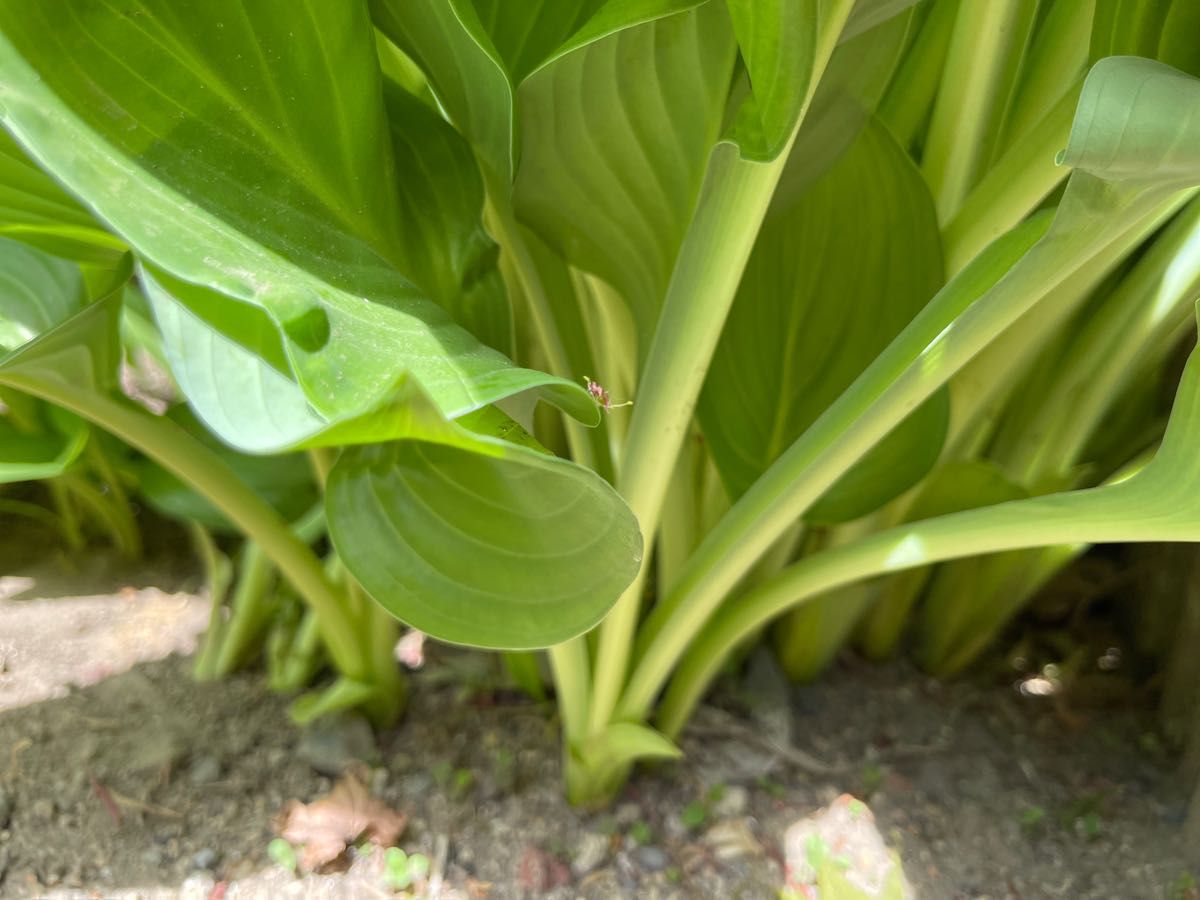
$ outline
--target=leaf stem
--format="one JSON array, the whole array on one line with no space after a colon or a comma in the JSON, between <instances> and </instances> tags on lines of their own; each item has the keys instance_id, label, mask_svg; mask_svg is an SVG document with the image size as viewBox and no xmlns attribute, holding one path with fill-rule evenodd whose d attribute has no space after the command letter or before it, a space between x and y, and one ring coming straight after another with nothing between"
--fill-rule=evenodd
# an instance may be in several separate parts
<instances>
[{"instance_id":1,"label":"leaf stem","mask_svg":"<svg viewBox=\"0 0 1200 900\"><path fill-rule=\"evenodd\" d=\"M782 613L825 592L875 576L899 572L952 559L1031 548L1074 544L1188 539L1186 526L1146 504L1146 490L1132 490L1132 480L1097 488L1004 503L898 526L801 560L713 616L690 644L661 703L657 725L669 737L676 736L728 654L745 638ZM1155 489L1158 499L1169 505L1172 492Z\"/></svg>"},{"instance_id":2,"label":"leaf stem","mask_svg":"<svg viewBox=\"0 0 1200 900\"><path fill-rule=\"evenodd\" d=\"M1143 224L1144 218L1179 200L1165 191L1149 191L1129 195L1127 224L1112 222L1101 235L1089 228L1052 231L1040 238L1036 228L1020 237L1027 248L1016 265L1004 257L1017 248L1007 247L982 256L942 290L863 373L765 473L702 542L672 595L656 607L639 638L639 660L616 712L619 718L642 718L673 667L740 578L792 522L796 521L834 482L910 412L1040 300L1089 261L1104 254Z\"/></svg>"},{"instance_id":3,"label":"leaf stem","mask_svg":"<svg viewBox=\"0 0 1200 900\"><path fill-rule=\"evenodd\" d=\"M690 426L696 401L747 260L788 155L786 149L770 164L741 159L737 145L722 142L714 149L693 220L679 253L641 380L618 475L617 488L635 514L647 543L656 535L664 498L679 451ZM588 732L597 733L608 724L623 685L651 554L646 552L641 571L601 624Z\"/></svg>"},{"instance_id":4,"label":"leaf stem","mask_svg":"<svg viewBox=\"0 0 1200 900\"><path fill-rule=\"evenodd\" d=\"M292 533L278 513L249 489L218 456L171 422L102 395L46 379L27 377L15 372L2 376L10 386L65 408L107 430L151 458L205 496L247 535L254 539L317 614L323 638L338 669L354 679L366 680L369 669L361 653L356 631L341 613L343 599L327 579L316 556Z\"/></svg>"}]
</instances>

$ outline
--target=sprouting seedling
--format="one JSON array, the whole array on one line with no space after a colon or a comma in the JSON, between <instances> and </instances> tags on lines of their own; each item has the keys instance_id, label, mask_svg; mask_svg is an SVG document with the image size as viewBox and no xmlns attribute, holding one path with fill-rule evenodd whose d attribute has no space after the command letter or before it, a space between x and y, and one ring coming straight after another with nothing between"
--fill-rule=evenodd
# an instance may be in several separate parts
<instances>
[{"instance_id":1,"label":"sprouting seedling","mask_svg":"<svg viewBox=\"0 0 1200 900\"><path fill-rule=\"evenodd\" d=\"M608 391L599 383L595 381L589 376L584 376L585 388L588 393L606 412L610 412L614 409L630 406L634 403L632 400L617 404L613 403Z\"/></svg>"},{"instance_id":2,"label":"sprouting seedling","mask_svg":"<svg viewBox=\"0 0 1200 900\"><path fill-rule=\"evenodd\" d=\"M268 843L267 850L268 857L277 864L295 874L298 867L298 858L295 848L287 841L282 838L275 838Z\"/></svg>"},{"instance_id":3,"label":"sprouting seedling","mask_svg":"<svg viewBox=\"0 0 1200 900\"><path fill-rule=\"evenodd\" d=\"M384 882L390 887L397 889L405 889L424 880L430 871L430 859L421 853L407 854L398 847L390 847L385 854Z\"/></svg>"}]
</instances>

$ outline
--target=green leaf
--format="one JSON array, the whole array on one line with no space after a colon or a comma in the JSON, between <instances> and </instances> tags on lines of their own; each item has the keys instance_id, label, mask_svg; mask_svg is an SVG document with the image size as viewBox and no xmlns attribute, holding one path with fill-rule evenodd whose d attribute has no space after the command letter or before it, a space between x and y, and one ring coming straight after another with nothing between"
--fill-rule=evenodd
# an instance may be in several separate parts
<instances>
[{"instance_id":1,"label":"green leaf","mask_svg":"<svg viewBox=\"0 0 1200 900\"><path fill-rule=\"evenodd\" d=\"M620 31L558 58L538 71L520 88L523 154L513 190L513 204L518 217L573 265L596 274L614 286L630 306L637 322L642 354L647 351L677 253L699 195L711 149L719 134L734 51L724 12L717 3Z\"/></svg>"},{"instance_id":2,"label":"green leaf","mask_svg":"<svg viewBox=\"0 0 1200 900\"><path fill-rule=\"evenodd\" d=\"M384 403L402 372L411 372L445 415L455 417L522 390L541 388L570 411L594 422L597 412L579 385L520 369L464 332L415 282L422 273L406 271L425 239L406 228L401 180L419 175L399 172L368 18L357 4L263 2L249 7L227 0L192 9L165 2L144 2L126 16L121 8L74 1L50 8L0 2L0 96L5 124L37 160L86 202L149 262L182 280L263 310L280 333L290 373L319 417L334 421ZM145 90L147 84L170 86L167 90Z\"/></svg>"},{"instance_id":3,"label":"green leaf","mask_svg":"<svg viewBox=\"0 0 1200 900\"><path fill-rule=\"evenodd\" d=\"M371 0L371 12L377 26L423 70L448 117L468 139L477 152L486 171L508 184L515 166L513 92L504 64L484 29L470 0Z\"/></svg>"},{"instance_id":4,"label":"green leaf","mask_svg":"<svg viewBox=\"0 0 1200 900\"><path fill-rule=\"evenodd\" d=\"M328 529L341 558L366 590L388 611L412 626L450 642L500 649L535 649L578 636L598 622L638 571L642 543L634 515L608 484L589 470L504 438L520 434L515 425L492 409L456 423L446 422L410 382L401 386L392 433L406 433L403 440L345 450L328 476L326 498ZM482 433L466 430L467 422Z\"/></svg>"},{"instance_id":5,"label":"green leaf","mask_svg":"<svg viewBox=\"0 0 1200 900\"><path fill-rule=\"evenodd\" d=\"M787 146L804 109L817 87L813 77L831 53L854 4L852 0L726 0L748 76L751 89L739 108L729 138L738 144L743 157L765 162L776 158Z\"/></svg>"},{"instance_id":6,"label":"green leaf","mask_svg":"<svg viewBox=\"0 0 1200 900\"><path fill-rule=\"evenodd\" d=\"M940 240L928 189L909 159L880 124L873 123L826 174L789 205L774 209L760 232L701 396L698 413L715 462L732 497L740 497L793 441L805 431L926 303L941 283ZM851 470L808 513L810 520L827 522L851 519L877 508L922 477L935 462L945 430L947 411L944 394L937 393Z\"/></svg>"},{"instance_id":7,"label":"green leaf","mask_svg":"<svg viewBox=\"0 0 1200 900\"><path fill-rule=\"evenodd\" d=\"M470 147L452 127L421 101L391 83L385 82L385 100L397 171L408 173L397 181L397 210L405 237L400 267L407 277L453 316L456 322L488 346L505 351L512 346L512 326L507 294L497 266L498 248L483 229L481 218L484 205L483 183Z\"/></svg>"},{"instance_id":8,"label":"green leaf","mask_svg":"<svg viewBox=\"0 0 1200 900\"><path fill-rule=\"evenodd\" d=\"M904 14L895 16L839 45L832 55L809 107L804 116L772 202L777 207L789 204L843 155L872 117L905 49L913 16Z\"/></svg>"},{"instance_id":9,"label":"green leaf","mask_svg":"<svg viewBox=\"0 0 1200 900\"><path fill-rule=\"evenodd\" d=\"M698 5L703 0L528 0L517 5L491 0L371 0L371 12L379 28L422 68L449 118L474 146L487 172L506 185L512 180L519 154L520 114L516 106L516 88L531 74L552 59L624 29Z\"/></svg>"}]
</instances>

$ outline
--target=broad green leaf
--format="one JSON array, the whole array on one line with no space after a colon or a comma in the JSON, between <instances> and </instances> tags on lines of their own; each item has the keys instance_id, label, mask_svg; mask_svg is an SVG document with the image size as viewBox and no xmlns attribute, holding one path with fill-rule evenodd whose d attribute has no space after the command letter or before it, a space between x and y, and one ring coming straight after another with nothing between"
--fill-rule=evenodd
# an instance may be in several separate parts
<instances>
[{"instance_id":1,"label":"broad green leaf","mask_svg":"<svg viewBox=\"0 0 1200 900\"><path fill-rule=\"evenodd\" d=\"M531 76L520 89L523 153L512 198L517 216L573 265L602 277L622 294L637 319L642 354L647 351L677 253L701 189L711 148L719 136L734 53L725 13L718 3L616 32L554 60Z\"/></svg>"},{"instance_id":2,"label":"broad green leaf","mask_svg":"<svg viewBox=\"0 0 1200 900\"><path fill-rule=\"evenodd\" d=\"M787 206L774 208L760 232L701 396L698 413L714 459L732 497L740 497L793 441L803 433L927 302L941 283L940 239L928 190L909 158L877 122L866 129L848 152L819 180ZM945 397L937 393L851 470L807 515L814 521L843 521L869 512L915 482L932 466L940 449L947 416Z\"/></svg>"},{"instance_id":3,"label":"broad green leaf","mask_svg":"<svg viewBox=\"0 0 1200 900\"><path fill-rule=\"evenodd\" d=\"M814 73L820 71L838 39L854 5L853 0L726 0L749 79L750 93L743 99L729 137L738 144L743 158L766 161L776 158L787 146L805 107L816 89Z\"/></svg>"},{"instance_id":4,"label":"broad green leaf","mask_svg":"<svg viewBox=\"0 0 1200 900\"><path fill-rule=\"evenodd\" d=\"M513 90L502 60L486 33L471 0L371 0L371 12L377 26L423 70L442 107L450 119L472 144L486 170L506 184L510 181L515 164Z\"/></svg>"},{"instance_id":5,"label":"broad green leaf","mask_svg":"<svg viewBox=\"0 0 1200 900\"><path fill-rule=\"evenodd\" d=\"M386 444L350 448L342 453L327 481L326 507L329 532L341 558L366 590L387 610L405 622L449 642L500 649L535 649L569 639L596 625L633 578L641 562L641 540L635 518L614 490L592 471L503 438L519 432L499 414L489 410L463 420L488 433L477 433L443 419L411 384L402 391L396 430L407 437Z\"/></svg>"},{"instance_id":6,"label":"broad green leaf","mask_svg":"<svg viewBox=\"0 0 1200 900\"><path fill-rule=\"evenodd\" d=\"M216 441L186 406L176 406L166 414L170 419L219 456L232 472L254 490L257 495L270 504L288 521L298 519L317 502L318 497L310 464L303 454L252 456L237 452ZM235 532L236 528L216 507L173 474L147 459L141 459L132 467L138 478L139 493L160 512L181 520L196 522L213 531Z\"/></svg>"},{"instance_id":7,"label":"broad green leaf","mask_svg":"<svg viewBox=\"0 0 1200 900\"><path fill-rule=\"evenodd\" d=\"M772 202L776 206L788 204L839 159L871 119L894 73L908 39L913 16L901 13L839 45L831 57L810 106L804 116Z\"/></svg>"},{"instance_id":8,"label":"broad green leaf","mask_svg":"<svg viewBox=\"0 0 1200 900\"><path fill-rule=\"evenodd\" d=\"M484 204L483 182L470 147L457 132L424 103L392 84L385 81L385 100L397 171L408 174L398 179L397 211L405 237L400 267L407 277L453 316L456 322L489 347L507 351L512 345L511 309L497 265L498 247L484 231L481 220Z\"/></svg>"},{"instance_id":9,"label":"broad green leaf","mask_svg":"<svg viewBox=\"0 0 1200 900\"><path fill-rule=\"evenodd\" d=\"M541 387L575 413L594 420L596 411L579 386L517 368L459 328L405 269L425 238L405 225L399 180L425 175L399 171L374 51L373 31L362 7L352 4L262 2L249 6L227 0L192 9L161 1L143 3L128 17L118 8L75 0L50 8L0 2L0 93L6 125L35 158L86 202L148 261L177 278L263 309L280 332L291 373L317 414L331 420L384 403L401 372L411 372L445 415L457 416L519 391Z\"/></svg>"},{"instance_id":10,"label":"broad green leaf","mask_svg":"<svg viewBox=\"0 0 1200 900\"><path fill-rule=\"evenodd\" d=\"M615 32L698 5L702 0L529 0L520 4L503 4L496 0L371 0L371 12L379 28L423 69L448 118L469 138L487 171L505 185L512 180L519 155L520 113L516 107L516 90L527 77L550 60Z\"/></svg>"}]
</instances>

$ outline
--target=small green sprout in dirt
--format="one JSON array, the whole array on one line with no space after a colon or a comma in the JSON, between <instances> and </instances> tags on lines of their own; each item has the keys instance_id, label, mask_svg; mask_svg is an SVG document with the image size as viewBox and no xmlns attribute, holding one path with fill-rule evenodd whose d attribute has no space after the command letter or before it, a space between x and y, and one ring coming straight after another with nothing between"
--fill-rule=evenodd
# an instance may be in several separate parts
<instances>
[{"instance_id":1,"label":"small green sprout in dirt","mask_svg":"<svg viewBox=\"0 0 1200 900\"><path fill-rule=\"evenodd\" d=\"M680 820L684 826L690 830L694 830L703 826L707 821L709 814L708 806L701 800L693 800L685 806L680 815Z\"/></svg>"},{"instance_id":2,"label":"small green sprout in dirt","mask_svg":"<svg viewBox=\"0 0 1200 900\"><path fill-rule=\"evenodd\" d=\"M1062 826L1071 830L1080 837L1088 841L1093 841L1100 837L1103 831L1102 814L1102 799L1101 795L1089 793L1078 798L1065 810L1060 818Z\"/></svg>"},{"instance_id":3,"label":"small green sprout in dirt","mask_svg":"<svg viewBox=\"0 0 1200 900\"><path fill-rule=\"evenodd\" d=\"M713 813L715 807L725 795L727 786L719 783L710 787L703 797L692 801L685 806L680 815L680 820L683 825L690 830L695 830L705 825Z\"/></svg>"},{"instance_id":4,"label":"small green sprout in dirt","mask_svg":"<svg viewBox=\"0 0 1200 900\"><path fill-rule=\"evenodd\" d=\"M430 861L428 857L419 853L408 854L399 847L390 847L385 853L384 883L394 890L404 890L423 881L430 871Z\"/></svg>"},{"instance_id":5,"label":"small green sprout in dirt","mask_svg":"<svg viewBox=\"0 0 1200 900\"><path fill-rule=\"evenodd\" d=\"M1025 808L1018 814L1017 819L1022 831L1028 834L1032 834L1040 830L1044 824L1047 813L1043 807L1036 805L1032 805Z\"/></svg>"},{"instance_id":6,"label":"small green sprout in dirt","mask_svg":"<svg viewBox=\"0 0 1200 900\"><path fill-rule=\"evenodd\" d=\"M629 835L638 845L650 845L653 841L653 832L647 823L643 821L638 821L630 828Z\"/></svg>"},{"instance_id":7,"label":"small green sprout in dirt","mask_svg":"<svg viewBox=\"0 0 1200 900\"><path fill-rule=\"evenodd\" d=\"M462 799L474 784L474 774L467 768L454 768L450 762L444 760L432 765L430 772L439 788L453 799Z\"/></svg>"},{"instance_id":8,"label":"small green sprout in dirt","mask_svg":"<svg viewBox=\"0 0 1200 900\"><path fill-rule=\"evenodd\" d=\"M755 783L758 788L774 799L782 799L786 792L784 786L767 775L762 775L757 778Z\"/></svg>"},{"instance_id":9,"label":"small green sprout in dirt","mask_svg":"<svg viewBox=\"0 0 1200 900\"><path fill-rule=\"evenodd\" d=\"M274 838L267 846L267 855L276 864L295 874L298 867L298 858L295 848L287 841L282 838Z\"/></svg>"},{"instance_id":10,"label":"small green sprout in dirt","mask_svg":"<svg viewBox=\"0 0 1200 900\"><path fill-rule=\"evenodd\" d=\"M1164 900L1200 900L1200 885L1190 871L1183 871L1174 882L1167 886L1164 892Z\"/></svg>"},{"instance_id":11,"label":"small green sprout in dirt","mask_svg":"<svg viewBox=\"0 0 1200 900\"><path fill-rule=\"evenodd\" d=\"M680 868L675 866L670 866L665 870L664 874L669 884L678 885L682 882L682 872Z\"/></svg>"},{"instance_id":12,"label":"small green sprout in dirt","mask_svg":"<svg viewBox=\"0 0 1200 900\"><path fill-rule=\"evenodd\" d=\"M872 762L868 762L863 765L860 777L861 781L861 792L863 797L869 800L879 789L882 784L884 774L882 768L876 763Z\"/></svg>"},{"instance_id":13,"label":"small green sprout in dirt","mask_svg":"<svg viewBox=\"0 0 1200 900\"><path fill-rule=\"evenodd\" d=\"M450 789L451 798L456 800L461 799L470 791L474 784L474 775L469 769L461 768L454 771Z\"/></svg>"}]
</instances>

